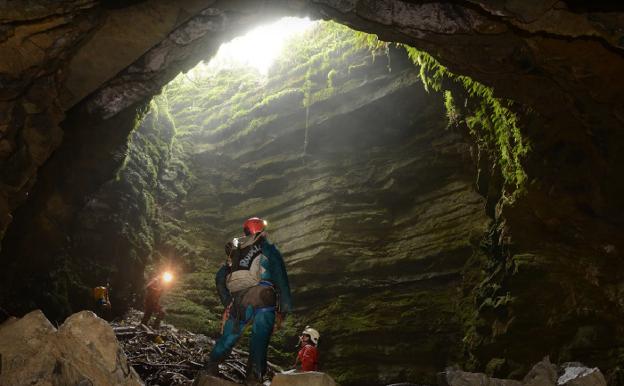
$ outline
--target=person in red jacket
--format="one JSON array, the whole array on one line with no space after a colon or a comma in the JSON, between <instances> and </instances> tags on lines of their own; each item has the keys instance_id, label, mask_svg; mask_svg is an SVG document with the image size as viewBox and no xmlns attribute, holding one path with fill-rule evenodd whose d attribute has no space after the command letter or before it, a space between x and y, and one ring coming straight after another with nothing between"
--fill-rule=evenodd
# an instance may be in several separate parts
<instances>
[{"instance_id":1,"label":"person in red jacket","mask_svg":"<svg viewBox=\"0 0 624 386\"><path fill-rule=\"evenodd\" d=\"M141 321L141 323L147 326L152 315L155 314L156 318L153 325L156 329L160 327L160 321L165 317L165 312L160 304L160 299L165 287L172 281L172 275L168 272L165 273L151 280L145 288L144 311L144 315Z\"/></svg>"},{"instance_id":2,"label":"person in red jacket","mask_svg":"<svg viewBox=\"0 0 624 386\"><path fill-rule=\"evenodd\" d=\"M300 364L300 370L304 372L311 371L318 371L318 351L317 346L320 335L318 331L307 325L299 339L300 347L295 363L295 369L298 369L298 364Z\"/></svg>"}]
</instances>

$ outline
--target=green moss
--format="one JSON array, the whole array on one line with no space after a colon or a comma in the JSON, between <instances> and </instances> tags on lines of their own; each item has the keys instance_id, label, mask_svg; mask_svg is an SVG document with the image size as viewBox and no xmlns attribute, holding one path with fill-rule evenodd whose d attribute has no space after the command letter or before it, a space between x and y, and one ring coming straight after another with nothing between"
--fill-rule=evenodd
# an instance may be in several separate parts
<instances>
[{"instance_id":1,"label":"green moss","mask_svg":"<svg viewBox=\"0 0 624 386\"><path fill-rule=\"evenodd\" d=\"M443 87L449 81L461 85L468 97L477 100L477 107L465 117L465 121L470 129L471 133L480 146L485 147L495 154L495 158L500 167L508 189L513 193L506 198L512 200L526 191L527 175L521 163L530 150L530 146L519 129L517 116L513 111L513 105L511 101L494 97L494 90L466 76L454 74L440 64L437 60L427 53L410 46L404 45L408 55L413 62L419 66L420 76L426 91L444 92L445 104L450 125L459 124L460 114L453 100L453 90ZM347 59L355 47L366 47L374 52L383 49L387 50L388 43L380 41L377 36L359 32L351 36L353 47L343 53L343 59ZM329 29L340 31L344 26L329 25ZM357 65L349 65L349 73L357 69Z\"/></svg>"},{"instance_id":2,"label":"green moss","mask_svg":"<svg viewBox=\"0 0 624 386\"><path fill-rule=\"evenodd\" d=\"M335 90L332 88L325 88L327 89L323 89L316 92L310 96L310 103L313 104L326 100L330 98L334 95Z\"/></svg>"},{"instance_id":3,"label":"green moss","mask_svg":"<svg viewBox=\"0 0 624 386\"><path fill-rule=\"evenodd\" d=\"M327 77L327 86L329 89L333 89L335 84L335 79L337 72L335 69L332 69L328 72Z\"/></svg>"},{"instance_id":4,"label":"green moss","mask_svg":"<svg viewBox=\"0 0 624 386\"><path fill-rule=\"evenodd\" d=\"M175 325L179 328L187 329L194 332L201 333L211 336L218 336L220 329L220 312L224 311L216 302L212 301L213 297L210 290L214 289L214 285L210 279L215 273L208 271L202 271L188 274L180 274L176 286L171 289L171 291L164 296L163 301L167 314L165 320Z\"/></svg>"},{"instance_id":5,"label":"green moss","mask_svg":"<svg viewBox=\"0 0 624 386\"><path fill-rule=\"evenodd\" d=\"M460 113L456 105L451 91L447 90L444 93L444 103L447 119L451 127L457 125L460 118Z\"/></svg>"},{"instance_id":6,"label":"green moss","mask_svg":"<svg viewBox=\"0 0 624 386\"><path fill-rule=\"evenodd\" d=\"M286 88L275 93L271 93L265 97L263 99L257 106L260 108L269 108L276 105L292 99L298 99L301 95L301 91L293 88Z\"/></svg>"},{"instance_id":7,"label":"green moss","mask_svg":"<svg viewBox=\"0 0 624 386\"><path fill-rule=\"evenodd\" d=\"M420 67L420 75L424 86L427 90L442 91L445 79L462 85L469 98L477 99L477 106L465 119L471 133L479 144L493 151L507 185L513 190L512 196L507 197L513 200L516 196L525 192L527 176L521 162L530 150L530 146L522 135L516 114L512 110L514 104L510 101L494 97L494 90L466 76L453 74L430 55L412 47L404 46L411 60ZM452 90L444 90L447 114L455 118L457 117L457 110L454 105L446 102L452 101Z\"/></svg>"}]
</instances>

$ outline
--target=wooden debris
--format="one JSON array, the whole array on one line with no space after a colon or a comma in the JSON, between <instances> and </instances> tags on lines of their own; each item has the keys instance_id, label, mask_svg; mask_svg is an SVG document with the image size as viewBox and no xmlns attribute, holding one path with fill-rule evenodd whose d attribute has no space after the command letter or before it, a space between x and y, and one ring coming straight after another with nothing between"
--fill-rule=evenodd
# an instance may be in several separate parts
<instances>
[{"instance_id":1,"label":"wooden debris","mask_svg":"<svg viewBox=\"0 0 624 386\"><path fill-rule=\"evenodd\" d=\"M167 324L162 324L160 328L156 330L140 324L142 313L132 309L124 320L111 322L114 331L127 356L129 362L140 376L147 386L153 385L170 386L191 385L198 372L203 369L203 365L208 359L209 354L215 344L214 340L203 335L181 330ZM244 351L235 349L227 360L219 365L219 372L221 377L233 382L242 383L245 378L248 353ZM281 371L279 367L269 363L267 379L273 378L274 373Z\"/></svg>"}]
</instances>

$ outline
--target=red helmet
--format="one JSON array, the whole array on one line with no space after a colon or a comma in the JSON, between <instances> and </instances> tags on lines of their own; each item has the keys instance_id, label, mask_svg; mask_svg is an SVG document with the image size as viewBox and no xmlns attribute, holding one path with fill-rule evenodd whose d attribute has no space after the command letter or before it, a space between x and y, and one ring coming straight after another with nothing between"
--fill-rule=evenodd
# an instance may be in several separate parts
<instances>
[{"instance_id":1,"label":"red helmet","mask_svg":"<svg viewBox=\"0 0 624 386\"><path fill-rule=\"evenodd\" d=\"M257 217L252 217L245 221L243 225L243 229L246 235L253 235L257 233L262 232L267 224L267 222Z\"/></svg>"}]
</instances>

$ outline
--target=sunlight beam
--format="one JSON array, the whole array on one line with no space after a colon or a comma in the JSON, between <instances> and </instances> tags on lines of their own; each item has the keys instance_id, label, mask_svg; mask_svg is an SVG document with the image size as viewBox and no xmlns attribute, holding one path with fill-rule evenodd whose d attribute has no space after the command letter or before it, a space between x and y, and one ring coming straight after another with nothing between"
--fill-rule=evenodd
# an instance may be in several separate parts
<instances>
[{"instance_id":1,"label":"sunlight beam","mask_svg":"<svg viewBox=\"0 0 624 386\"><path fill-rule=\"evenodd\" d=\"M306 18L285 17L274 23L257 27L246 34L221 45L216 55L212 58L208 64L204 64L204 70L210 72L218 71L221 69L231 68L239 66L248 66L257 69L260 74L266 75L272 63L281 53L284 44L287 39L306 30L317 23Z\"/></svg>"}]
</instances>

